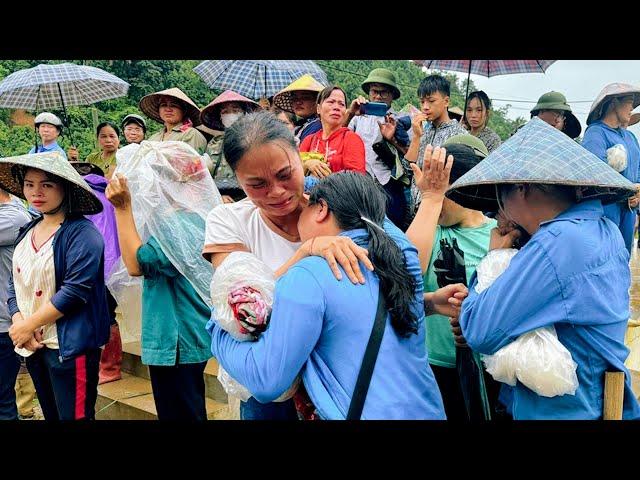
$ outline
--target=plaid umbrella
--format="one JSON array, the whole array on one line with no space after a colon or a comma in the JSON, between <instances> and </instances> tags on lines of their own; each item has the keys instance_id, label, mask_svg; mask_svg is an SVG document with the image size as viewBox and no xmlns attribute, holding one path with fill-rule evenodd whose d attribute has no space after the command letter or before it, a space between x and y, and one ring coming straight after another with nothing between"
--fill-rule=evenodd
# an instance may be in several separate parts
<instances>
[{"instance_id":1,"label":"plaid umbrella","mask_svg":"<svg viewBox=\"0 0 640 480\"><path fill-rule=\"evenodd\" d=\"M523 73L544 73L557 60L413 60L413 62L428 69L432 69L465 72L468 74L467 81L467 87L465 97L465 106L464 110L466 113L467 100L469 89L469 81L471 73L488 77L503 75Z\"/></svg>"},{"instance_id":2,"label":"plaid umbrella","mask_svg":"<svg viewBox=\"0 0 640 480\"><path fill-rule=\"evenodd\" d=\"M0 107L30 110L41 110L58 108L73 105L86 105L109 99L125 96L130 85L114 75L95 67L64 63L62 64L42 64L33 68L17 71L6 77L0 84Z\"/></svg>"},{"instance_id":3,"label":"plaid umbrella","mask_svg":"<svg viewBox=\"0 0 640 480\"><path fill-rule=\"evenodd\" d=\"M32 68L15 72L5 78L0 84L0 107L17 109L34 110L41 110L63 108L66 127L70 126L66 111L66 106L73 105L87 105L105 100L126 96L129 86L127 82L99 68L88 66L66 63L60 64L42 64Z\"/></svg>"},{"instance_id":4,"label":"plaid umbrella","mask_svg":"<svg viewBox=\"0 0 640 480\"><path fill-rule=\"evenodd\" d=\"M309 74L325 86L328 82L325 72L314 62L309 60L206 60L193 69L211 89L230 90L255 100L271 97L303 75Z\"/></svg>"}]
</instances>

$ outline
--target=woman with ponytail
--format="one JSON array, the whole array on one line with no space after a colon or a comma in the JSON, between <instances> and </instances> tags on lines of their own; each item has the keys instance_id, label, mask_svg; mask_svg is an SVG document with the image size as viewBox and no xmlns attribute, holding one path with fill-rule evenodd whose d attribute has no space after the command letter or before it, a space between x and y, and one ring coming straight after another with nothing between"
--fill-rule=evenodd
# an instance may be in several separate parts
<instances>
[{"instance_id":1,"label":"woman with ponytail","mask_svg":"<svg viewBox=\"0 0 640 480\"><path fill-rule=\"evenodd\" d=\"M239 342L212 322L212 353L231 376L249 389L259 402L271 402L287 390L297 375L301 374L304 385L320 419L346 419L376 315L379 294L384 300L384 332L360 419L445 419L442 399L429 364L425 343L423 288L422 274L417 252L401 231L385 218L385 194L370 177L352 172L340 172L326 178L311 190L308 204L299 216L298 227L301 241L313 252L315 238L327 236L345 236L367 251L375 270L362 269L366 282L356 283L337 279L329 262L319 256L310 256L283 266L284 273L277 282L269 327L256 342Z\"/></svg>"}]
</instances>

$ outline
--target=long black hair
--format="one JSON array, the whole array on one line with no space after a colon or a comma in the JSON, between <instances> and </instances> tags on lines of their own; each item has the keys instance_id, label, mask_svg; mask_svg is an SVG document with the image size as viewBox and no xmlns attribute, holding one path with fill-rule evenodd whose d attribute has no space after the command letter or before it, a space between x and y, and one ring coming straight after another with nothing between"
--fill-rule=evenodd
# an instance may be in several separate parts
<instances>
[{"instance_id":1,"label":"long black hair","mask_svg":"<svg viewBox=\"0 0 640 480\"><path fill-rule=\"evenodd\" d=\"M390 236L383 230L386 202L385 193L370 176L348 171L343 171L332 175L320 181L310 192L309 204L313 205L324 201L328 209L334 216L339 227L344 230L365 228L369 235L368 251L381 285L381 291L391 318L391 324L397 334L404 337L417 333L418 321L410 306L416 301L416 281L407 269L406 260L400 248Z\"/></svg>"}]
</instances>

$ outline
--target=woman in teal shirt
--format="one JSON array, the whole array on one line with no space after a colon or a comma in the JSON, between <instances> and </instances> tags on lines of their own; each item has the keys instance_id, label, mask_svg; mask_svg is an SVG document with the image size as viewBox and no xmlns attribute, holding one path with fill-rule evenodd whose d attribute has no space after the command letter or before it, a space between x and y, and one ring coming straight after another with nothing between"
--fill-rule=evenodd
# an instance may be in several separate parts
<instances>
[{"instance_id":1,"label":"woman in teal shirt","mask_svg":"<svg viewBox=\"0 0 640 480\"><path fill-rule=\"evenodd\" d=\"M206 205L215 206L213 195L221 203L213 182L203 163L189 156L193 151L185 145L175 152L171 146L150 144L142 147L126 164L130 178L137 184L136 194L142 197L144 201L136 203L136 217L150 235L145 244L137 231L127 177L117 172L104 193L115 208L119 242L123 261L130 276L144 276L142 295L142 362L148 366L159 420L206 420L204 370L210 355L205 327L210 314L210 308L205 301L208 297L208 288L213 271L210 264L199 256L200 246L204 240ZM141 208L148 203L153 205L147 209Z\"/></svg>"}]
</instances>

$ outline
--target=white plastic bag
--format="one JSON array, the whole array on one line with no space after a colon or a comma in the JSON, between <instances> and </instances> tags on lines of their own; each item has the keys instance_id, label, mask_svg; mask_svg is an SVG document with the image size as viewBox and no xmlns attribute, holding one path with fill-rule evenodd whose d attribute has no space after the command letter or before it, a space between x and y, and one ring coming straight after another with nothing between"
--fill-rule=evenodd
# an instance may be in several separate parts
<instances>
[{"instance_id":1,"label":"white plastic bag","mask_svg":"<svg viewBox=\"0 0 640 480\"><path fill-rule=\"evenodd\" d=\"M515 386L517 382L516 371L517 359L519 343L516 341L502 348L492 355L483 355L482 359L485 365L487 371L496 381L507 384L511 386Z\"/></svg>"},{"instance_id":2,"label":"white plastic bag","mask_svg":"<svg viewBox=\"0 0 640 480\"><path fill-rule=\"evenodd\" d=\"M259 338L260 328L252 334L247 332L237 320L230 303L230 294L239 290L249 288L258 292L261 298L261 308L267 307L269 316L272 307L275 284L274 272L254 255L247 252L231 252L215 271L211 283L211 301L213 308L212 315L218 325L239 341L251 341ZM231 377L220 364L217 377L227 394L245 401L251 397L251 393L246 388ZM290 388L274 401L281 402L290 399L296 392L301 378L297 377ZM266 312L262 311L259 315L261 325ZM266 320L264 324L266 328Z\"/></svg>"},{"instance_id":3,"label":"white plastic bag","mask_svg":"<svg viewBox=\"0 0 640 480\"><path fill-rule=\"evenodd\" d=\"M617 144L612 147L606 150L607 156L607 161L610 166L619 173L625 170L627 166L627 152L625 146L621 144Z\"/></svg>"},{"instance_id":4,"label":"white plastic bag","mask_svg":"<svg viewBox=\"0 0 640 480\"><path fill-rule=\"evenodd\" d=\"M106 282L107 287L117 303L116 312L116 320L120 330L122 344L137 342L141 341L142 293L142 277L133 277L129 275L121 256L114 265Z\"/></svg>"},{"instance_id":5,"label":"white plastic bag","mask_svg":"<svg viewBox=\"0 0 640 480\"><path fill-rule=\"evenodd\" d=\"M229 293L237 288L249 286L260 292L264 301L268 307L272 307L275 284L274 272L254 255L247 252L232 252L214 272L210 287L211 300L215 313L216 320L219 326L232 335L237 340L242 341L255 340L255 335L241 332L241 327L235 317L229 301Z\"/></svg>"},{"instance_id":6,"label":"white plastic bag","mask_svg":"<svg viewBox=\"0 0 640 480\"><path fill-rule=\"evenodd\" d=\"M554 326L549 326L527 332L492 355L483 355L482 358L488 373L497 381L513 386L519 381L537 394L546 397L560 396L566 394L574 395L578 386L577 365L573 360L569 351L559 342ZM498 249L488 252L476 269L478 282L475 288L479 294L491 285L508 267L511 260L518 250L514 249Z\"/></svg>"},{"instance_id":7,"label":"white plastic bag","mask_svg":"<svg viewBox=\"0 0 640 480\"><path fill-rule=\"evenodd\" d=\"M578 381L576 373L577 365L573 360L569 351L559 342L554 326L548 326L523 334L514 342L519 344L516 363L516 376L520 382L540 396L549 397L560 396L566 394L574 395L578 387Z\"/></svg>"},{"instance_id":8,"label":"white plastic bag","mask_svg":"<svg viewBox=\"0 0 640 480\"><path fill-rule=\"evenodd\" d=\"M476 269L477 275L477 283L475 287L476 292L480 293L488 288L508 267L512 258L518 253L517 249L510 248L508 249L496 249L489 251L485 257L481 260Z\"/></svg>"}]
</instances>

